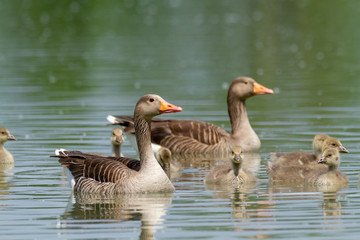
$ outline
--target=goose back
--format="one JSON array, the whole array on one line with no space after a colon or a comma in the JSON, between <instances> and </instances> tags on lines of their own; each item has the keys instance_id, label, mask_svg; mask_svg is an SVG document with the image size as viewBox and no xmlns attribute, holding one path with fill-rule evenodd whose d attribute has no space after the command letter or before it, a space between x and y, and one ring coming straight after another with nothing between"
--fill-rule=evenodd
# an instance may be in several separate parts
<instances>
[{"instance_id":1,"label":"goose back","mask_svg":"<svg viewBox=\"0 0 360 240\"><path fill-rule=\"evenodd\" d=\"M253 79L246 77L237 77L231 84L228 91L228 111L232 128L232 132L230 133L219 127L210 123L200 121L186 120L169 120L153 119L151 128L152 142L161 146L169 148L173 153L180 154L187 152L194 154L208 154L213 153L217 155L227 153L232 146L240 145L246 151L259 150L261 144L258 137L250 125L245 105L245 100L250 97L255 95L272 94L273 91L257 83ZM128 133L133 133L134 129L132 117L126 116L108 116L108 120L114 124L118 124L124 126L124 131Z\"/></svg>"}]
</instances>

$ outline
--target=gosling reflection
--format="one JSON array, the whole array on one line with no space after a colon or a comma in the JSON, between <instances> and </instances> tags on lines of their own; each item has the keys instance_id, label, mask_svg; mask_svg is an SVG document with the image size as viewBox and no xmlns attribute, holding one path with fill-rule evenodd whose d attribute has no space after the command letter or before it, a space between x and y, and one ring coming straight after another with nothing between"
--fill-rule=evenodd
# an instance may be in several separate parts
<instances>
[{"instance_id":1,"label":"gosling reflection","mask_svg":"<svg viewBox=\"0 0 360 240\"><path fill-rule=\"evenodd\" d=\"M173 195L172 193L133 194L117 195L108 196L87 194L78 194L74 193L73 200L69 202L66 212L61 217L59 226L63 228L72 228L66 220L71 219L94 219L95 224L99 222L95 220L109 220L134 221L141 220L141 231L139 239L154 239L154 233L159 229L160 229L164 220L163 217L167 211L167 207L171 204Z\"/></svg>"},{"instance_id":2,"label":"gosling reflection","mask_svg":"<svg viewBox=\"0 0 360 240\"><path fill-rule=\"evenodd\" d=\"M14 163L2 163L4 164L0 164L0 195L6 195L10 194L8 190L10 189L9 182L8 183L8 178L14 174L10 172L5 172L9 170L10 170L14 167ZM0 200L2 200L1 197Z\"/></svg>"},{"instance_id":3,"label":"gosling reflection","mask_svg":"<svg viewBox=\"0 0 360 240\"><path fill-rule=\"evenodd\" d=\"M342 205L340 201L338 201L340 194L336 192L327 192L323 194L323 202L321 205L322 211L323 209L323 216L327 217L336 216L342 216L343 214L342 209ZM325 224L327 220L331 221L332 220L339 219L337 218L326 218Z\"/></svg>"}]
</instances>

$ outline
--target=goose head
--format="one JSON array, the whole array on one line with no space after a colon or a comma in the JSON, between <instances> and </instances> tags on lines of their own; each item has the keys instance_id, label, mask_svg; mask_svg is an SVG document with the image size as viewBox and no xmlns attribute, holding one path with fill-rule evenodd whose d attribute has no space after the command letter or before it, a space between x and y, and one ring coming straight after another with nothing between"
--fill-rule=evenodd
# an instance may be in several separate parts
<instances>
[{"instance_id":1,"label":"goose head","mask_svg":"<svg viewBox=\"0 0 360 240\"><path fill-rule=\"evenodd\" d=\"M4 143L9 140L17 140L6 128L2 127L0 127L0 143Z\"/></svg>"},{"instance_id":2,"label":"goose head","mask_svg":"<svg viewBox=\"0 0 360 240\"><path fill-rule=\"evenodd\" d=\"M135 116L138 115L142 115L145 119L150 120L155 116L159 115L163 113L171 113L178 112L182 111L182 108L169 103L159 96L154 94L149 94L141 97L137 103L135 109Z\"/></svg>"},{"instance_id":3,"label":"goose head","mask_svg":"<svg viewBox=\"0 0 360 240\"><path fill-rule=\"evenodd\" d=\"M274 94L273 90L261 85L261 84L257 83L254 79L247 77L239 77L235 79L234 79L231 84L229 88L228 95L228 97L233 96L237 96L235 97L239 99L242 100L248 99L247 98L255 95Z\"/></svg>"},{"instance_id":4,"label":"goose head","mask_svg":"<svg viewBox=\"0 0 360 240\"><path fill-rule=\"evenodd\" d=\"M242 148L239 146L234 146L233 148L232 146L231 153L231 159L232 163L237 164L241 164L243 160L244 156L243 155Z\"/></svg>"},{"instance_id":5,"label":"goose head","mask_svg":"<svg viewBox=\"0 0 360 240\"><path fill-rule=\"evenodd\" d=\"M240 167L241 169L241 165L244 159L243 152L242 153L242 148L239 146L235 146L231 148L231 155L230 157L232 166L234 173L234 175L238 178Z\"/></svg>"},{"instance_id":6,"label":"goose head","mask_svg":"<svg viewBox=\"0 0 360 240\"><path fill-rule=\"evenodd\" d=\"M162 147L158 150L157 155L157 159L160 165L163 167L170 164L171 158L171 152L168 148Z\"/></svg>"},{"instance_id":7,"label":"goose head","mask_svg":"<svg viewBox=\"0 0 360 240\"><path fill-rule=\"evenodd\" d=\"M338 139L332 137L328 137L324 142L322 148L324 150L328 148L335 148L339 150L339 152L344 153L349 153L349 152L341 143Z\"/></svg>"},{"instance_id":8,"label":"goose head","mask_svg":"<svg viewBox=\"0 0 360 240\"><path fill-rule=\"evenodd\" d=\"M120 128L114 128L112 131L112 133L110 139L112 144L115 145L120 145L124 142L124 138L122 129Z\"/></svg>"},{"instance_id":9,"label":"goose head","mask_svg":"<svg viewBox=\"0 0 360 240\"><path fill-rule=\"evenodd\" d=\"M340 154L338 149L336 148L327 148L329 149L325 149L321 157L318 161L319 164L324 164L329 166L330 167L335 167L339 166L340 162Z\"/></svg>"},{"instance_id":10,"label":"goose head","mask_svg":"<svg viewBox=\"0 0 360 240\"><path fill-rule=\"evenodd\" d=\"M330 137L326 134L317 134L316 136L315 134L312 144L312 146L314 154L318 157L320 157L322 152L324 141L328 138Z\"/></svg>"}]
</instances>

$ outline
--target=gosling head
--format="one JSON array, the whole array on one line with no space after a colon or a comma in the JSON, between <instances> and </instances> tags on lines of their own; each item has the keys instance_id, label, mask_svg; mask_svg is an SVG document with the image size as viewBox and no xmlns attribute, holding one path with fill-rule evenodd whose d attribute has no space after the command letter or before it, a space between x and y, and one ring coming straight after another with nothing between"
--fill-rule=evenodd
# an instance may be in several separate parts
<instances>
[{"instance_id":1,"label":"gosling head","mask_svg":"<svg viewBox=\"0 0 360 240\"><path fill-rule=\"evenodd\" d=\"M241 164L243 160L243 155L242 148L239 146L234 146L233 148L232 146L231 153L231 159L232 163L237 164Z\"/></svg>"},{"instance_id":2,"label":"gosling head","mask_svg":"<svg viewBox=\"0 0 360 240\"><path fill-rule=\"evenodd\" d=\"M170 176L170 166L171 156L171 152L168 148L162 147L158 150L157 155L157 159L160 165L163 169L165 173L166 173L169 178Z\"/></svg>"},{"instance_id":3,"label":"gosling head","mask_svg":"<svg viewBox=\"0 0 360 240\"><path fill-rule=\"evenodd\" d=\"M14 136L10 134L10 133L6 128L2 127L0 127L0 143L5 143L6 141L13 140L17 140Z\"/></svg>"},{"instance_id":4,"label":"gosling head","mask_svg":"<svg viewBox=\"0 0 360 240\"><path fill-rule=\"evenodd\" d=\"M319 164L324 164L329 166L330 167L335 167L339 166L340 162L340 154L338 149L336 148L327 148L329 149L325 149L321 157L318 161Z\"/></svg>"},{"instance_id":5,"label":"gosling head","mask_svg":"<svg viewBox=\"0 0 360 240\"><path fill-rule=\"evenodd\" d=\"M124 138L122 129L120 128L114 128L112 131L111 137L110 140L111 138L111 143L114 145L120 145L124 142Z\"/></svg>"},{"instance_id":6,"label":"gosling head","mask_svg":"<svg viewBox=\"0 0 360 240\"><path fill-rule=\"evenodd\" d=\"M349 152L341 143L338 139L332 137L328 137L324 142L322 147L323 153L325 149L330 148L335 148L339 150L339 152L344 153L349 153Z\"/></svg>"},{"instance_id":7,"label":"gosling head","mask_svg":"<svg viewBox=\"0 0 360 240\"><path fill-rule=\"evenodd\" d=\"M168 148L162 147L162 149L161 147L157 153L158 158L157 156L158 161L162 164L160 165L170 164L171 156L171 152Z\"/></svg>"},{"instance_id":8,"label":"gosling head","mask_svg":"<svg viewBox=\"0 0 360 240\"><path fill-rule=\"evenodd\" d=\"M316 136L315 134L312 144L313 151L316 156L320 157L320 156L322 152L324 141L330 137L326 134L317 134Z\"/></svg>"}]
</instances>

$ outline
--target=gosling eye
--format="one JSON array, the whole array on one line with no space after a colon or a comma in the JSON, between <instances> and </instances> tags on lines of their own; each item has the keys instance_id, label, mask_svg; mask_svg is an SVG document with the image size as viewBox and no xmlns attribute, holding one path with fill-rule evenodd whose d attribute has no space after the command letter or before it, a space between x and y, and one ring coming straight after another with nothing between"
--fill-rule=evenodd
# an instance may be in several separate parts
<instances>
[{"instance_id":1,"label":"gosling eye","mask_svg":"<svg viewBox=\"0 0 360 240\"><path fill-rule=\"evenodd\" d=\"M5 132L1 132L1 134L5 135L6 133Z\"/></svg>"},{"instance_id":2,"label":"gosling eye","mask_svg":"<svg viewBox=\"0 0 360 240\"><path fill-rule=\"evenodd\" d=\"M154 102L156 100L154 98L150 98L149 101L150 102Z\"/></svg>"},{"instance_id":3,"label":"gosling eye","mask_svg":"<svg viewBox=\"0 0 360 240\"><path fill-rule=\"evenodd\" d=\"M328 154L328 157L331 157L332 155L333 154Z\"/></svg>"},{"instance_id":4,"label":"gosling eye","mask_svg":"<svg viewBox=\"0 0 360 240\"><path fill-rule=\"evenodd\" d=\"M333 142L332 146L336 146L335 142L334 144Z\"/></svg>"},{"instance_id":5,"label":"gosling eye","mask_svg":"<svg viewBox=\"0 0 360 240\"><path fill-rule=\"evenodd\" d=\"M249 83L246 81L243 83L246 85Z\"/></svg>"}]
</instances>

